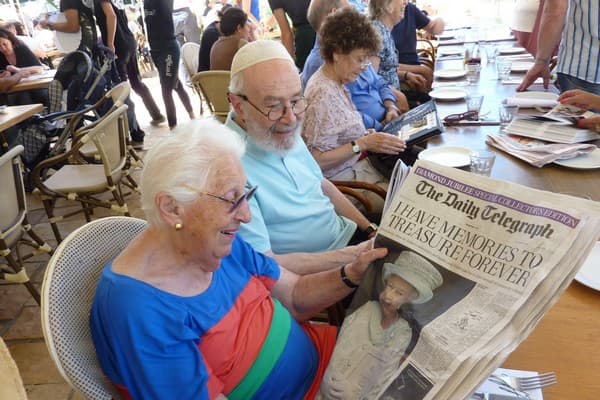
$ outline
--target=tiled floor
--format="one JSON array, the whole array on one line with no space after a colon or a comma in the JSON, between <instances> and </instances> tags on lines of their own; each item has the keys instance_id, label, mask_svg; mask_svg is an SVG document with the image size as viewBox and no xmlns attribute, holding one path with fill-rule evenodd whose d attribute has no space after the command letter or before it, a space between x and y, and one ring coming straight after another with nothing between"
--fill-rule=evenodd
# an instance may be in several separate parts
<instances>
[{"instance_id":1,"label":"tiled floor","mask_svg":"<svg viewBox=\"0 0 600 400\"><path fill-rule=\"evenodd\" d=\"M83 399L82 395L73 390L63 379L49 357L43 337L40 319L40 309L23 285L0 284L0 332L18 366L30 400L70 400ZM33 229L54 247L56 243L40 201L34 195L27 195L30 221L33 225ZM135 93L131 97L135 104L138 121L146 133L145 147L150 146L156 139L169 134L169 130L166 124L154 128L149 124L150 118L140 99ZM39 289L41 285L48 257L44 255L39 255L27 261L26 268L31 279ZM59 228L63 237L85 222L83 216L73 218L60 224ZM160 108L164 109L157 78L148 78L143 81L149 86ZM133 216L143 217L139 204L139 195L134 195L126 200ZM181 125L190 119L175 94L175 102L178 109L178 120ZM188 91L197 117L199 114L199 98L189 87ZM98 216L110 213L98 212Z\"/></svg>"}]
</instances>

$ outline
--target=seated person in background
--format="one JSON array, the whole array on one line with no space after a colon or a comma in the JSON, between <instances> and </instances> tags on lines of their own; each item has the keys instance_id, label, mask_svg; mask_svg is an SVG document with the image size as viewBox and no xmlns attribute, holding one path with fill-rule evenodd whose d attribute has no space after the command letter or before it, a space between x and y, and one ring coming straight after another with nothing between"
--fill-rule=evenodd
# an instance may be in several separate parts
<instances>
[{"instance_id":1,"label":"seated person in background","mask_svg":"<svg viewBox=\"0 0 600 400\"><path fill-rule=\"evenodd\" d=\"M393 89L373 68L371 64L362 69L355 81L346 83L346 87L357 110L361 115L365 128L378 130L382 129L382 124L392 120L408 110L408 103L405 96L398 90ZM347 6L346 0L312 0L309 8L307 17L311 25L317 32L328 14ZM320 38L318 34L314 46L307 59L301 75L302 84L305 89L309 79L324 63L320 53Z\"/></svg>"},{"instance_id":2,"label":"seated person in background","mask_svg":"<svg viewBox=\"0 0 600 400\"><path fill-rule=\"evenodd\" d=\"M303 129L303 136L311 153L323 171L324 176L329 179L363 181L376 184L387 190L388 181L372 166L367 158L360 159L360 154L365 151L388 154L399 154L406 148L404 141L394 135L366 130L361 117L352 102L344 84L354 81L363 69L369 65L369 54L377 53L379 46L379 37L367 17L348 6L328 16L321 27L320 34L321 54L325 63L309 80L305 92L308 103ZM381 211L383 207L383 200L373 193L365 191L370 201L374 202L377 210Z\"/></svg>"},{"instance_id":3,"label":"seated person in background","mask_svg":"<svg viewBox=\"0 0 600 400\"><path fill-rule=\"evenodd\" d=\"M212 47L221 35L220 28L219 30L220 23L219 19L209 23L203 31L200 43L198 63L198 72L210 70L210 55ZM218 16L223 13L229 8L233 6L226 4L218 11L214 12Z\"/></svg>"},{"instance_id":4,"label":"seated person in background","mask_svg":"<svg viewBox=\"0 0 600 400\"><path fill-rule=\"evenodd\" d=\"M307 103L302 94L302 88L297 70L291 57L281 43L269 40L259 40L243 46L236 54L232 64L229 96L233 109L225 123L240 135L246 143L246 150L242 162L250 185L260 185L260 192L249 201L253 221L240 226L240 235L258 251L273 254L277 258L295 252L320 252L328 250L337 250L333 255L339 254L350 241L355 242L372 234L376 228L333 184L323 177L322 172L300 137L303 118Z\"/></svg>"},{"instance_id":5,"label":"seated person in background","mask_svg":"<svg viewBox=\"0 0 600 400\"><path fill-rule=\"evenodd\" d=\"M563 92L557 100L562 104L575 106L585 110L589 110L600 113L600 96L578 89L574 89ZM577 124L578 127L600 132L600 114L597 116L593 116L579 120Z\"/></svg>"},{"instance_id":6,"label":"seated person in background","mask_svg":"<svg viewBox=\"0 0 600 400\"><path fill-rule=\"evenodd\" d=\"M414 81L408 84L413 91L427 92L431 89L431 85L433 81L433 70L427 66L421 65L417 52L416 29L423 29L430 34L435 35L441 34L444 30L445 25L443 20L440 17L431 19L420 10L412 3L408 3L405 9L404 18L398 23L394 27L391 32L398 54L398 71L401 78L407 73L412 73L422 76L425 80L424 85L422 81Z\"/></svg>"},{"instance_id":7,"label":"seated person in background","mask_svg":"<svg viewBox=\"0 0 600 400\"><path fill-rule=\"evenodd\" d=\"M245 145L236 134L217 122L205 120L197 123L195 129L181 130L153 146L147 154L141 180L142 203L149 225L113 260L106 265L98 283L90 317L91 333L102 369L126 399L298 399L314 397L336 341L336 328L308 323L307 318L352 293L342 276L351 282L359 283L370 262L386 255L386 249L365 250L357 259L341 268L307 275L298 275L269 257L259 253L237 235L240 225L249 222L251 217L248 201L257 188L246 189L247 181L240 161Z\"/></svg>"},{"instance_id":8,"label":"seated person in background","mask_svg":"<svg viewBox=\"0 0 600 400\"><path fill-rule=\"evenodd\" d=\"M26 34L21 23L17 21L11 21L4 24L2 28L7 30L16 36L19 40L25 44L38 59L46 59L46 52L38 40Z\"/></svg>"},{"instance_id":9,"label":"seated person in background","mask_svg":"<svg viewBox=\"0 0 600 400\"><path fill-rule=\"evenodd\" d=\"M220 13L220 21L219 28L222 35L213 45L210 54L210 70L230 70L232 61L235 54L240 48L252 40L254 26L249 22L247 14L242 10L236 7L231 7Z\"/></svg>"},{"instance_id":10,"label":"seated person in background","mask_svg":"<svg viewBox=\"0 0 600 400\"><path fill-rule=\"evenodd\" d=\"M24 43L19 40L9 31L0 28L0 71L6 71L12 74L19 74L19 79L29 76L43 72L43 67L38 59ZM7 98L7 103L11 105L21 105L35 103L41 103L47 106L48 100L48 94L47 89L36 89L9 94Z\"/></svg>"},{"instance_id":11,"label":"seated person in background","mask_svg":"<svg viewBox=\"0 0 600 400\"><path fill-rule=\"evenodd\" d=\"M27 76L43 72L43 67L38 59L25 44L18 39L15 35L6 29L0 28L0 70L6 70L12 73L21 72L23 76Z\"/></svg>"}]
</instances>

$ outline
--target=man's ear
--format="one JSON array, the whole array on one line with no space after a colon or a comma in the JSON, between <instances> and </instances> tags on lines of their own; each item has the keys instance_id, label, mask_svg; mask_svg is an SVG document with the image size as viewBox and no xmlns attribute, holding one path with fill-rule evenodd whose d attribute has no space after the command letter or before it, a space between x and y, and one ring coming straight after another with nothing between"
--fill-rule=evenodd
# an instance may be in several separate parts
<instances>
[{"instance_id":1,"label":"man's ear","mask_svg":"<svg viewBox=\"0 0 600 400\"><path fill-rule=\"evenodd\" d=\"M158 192L155 197L155 204L158 211L162 220L169 226L173 226L178 223L182 224L183 214L183 207L177 203L177 201L170 195L164 192Z\"/></svg>"},{"instance_id":2,"label":"man's ear","mask_svg":"<svg viewBox=\"0 0 600 400\"><path fill-rule=\"evenodd\" d=\"M242 109L241 105L243 101L240 97L232 93L229 93L228 96L229 96L229 100L234 110L235 114L243 120L244 118L244 113Z\"/></svg>"}]
</instances>

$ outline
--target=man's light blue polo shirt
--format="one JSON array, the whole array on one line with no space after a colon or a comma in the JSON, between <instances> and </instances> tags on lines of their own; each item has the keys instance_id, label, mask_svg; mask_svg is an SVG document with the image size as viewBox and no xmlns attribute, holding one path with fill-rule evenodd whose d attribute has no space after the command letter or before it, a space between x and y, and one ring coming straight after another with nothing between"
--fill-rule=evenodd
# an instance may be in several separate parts
<instances>
[{"instance_id":1,"label":"man's light blue polo shirt","mask_svg":"<svg viewBox=\"0 0 600 400\"><path fill-rule=\"evenodd\" d=\"M231 119L231 112L225 125L240 134L246 143L246 152L242 158L242 163L250 186L258 185L258 189L249 204L252 215L251 222L242 225L239 232L242 238L248 242L259 252L272 251L276 254L282 254L296 252L317 252L336 249L346 246L358 226L353 221L337 215L330 200L323 192L321 188L323 177L321 170L302 140L298 139L294 147L284 155L268 152L258 147L252 139L248 137L244 130Z\"/></svg>"}]
</instances>

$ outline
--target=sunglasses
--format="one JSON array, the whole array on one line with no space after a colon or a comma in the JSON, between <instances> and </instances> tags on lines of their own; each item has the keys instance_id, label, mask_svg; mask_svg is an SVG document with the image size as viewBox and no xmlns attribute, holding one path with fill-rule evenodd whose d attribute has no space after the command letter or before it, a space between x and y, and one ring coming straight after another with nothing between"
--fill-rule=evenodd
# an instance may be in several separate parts
<instances>
[{"instance_id":1,"label":"sunglasses","mask_svg":"<svg viewBox=\"0 0 600 400\"><path fill-rule=\"evenodd\" d=\"M451 114L447 116L443 119L444 124L447 125L452 125L457 124L461 121L465 120L470 121L474 121L478 120L479 115L479 111L466 111L468 112L457 114Z\"/></svg>"}]
</instances>

